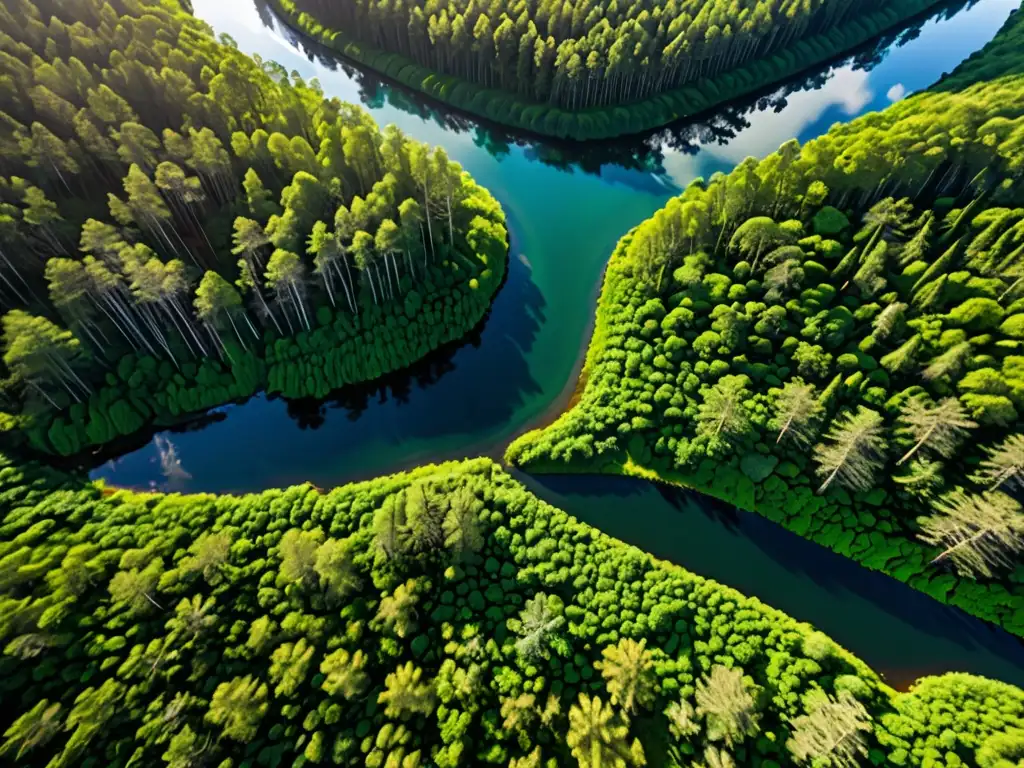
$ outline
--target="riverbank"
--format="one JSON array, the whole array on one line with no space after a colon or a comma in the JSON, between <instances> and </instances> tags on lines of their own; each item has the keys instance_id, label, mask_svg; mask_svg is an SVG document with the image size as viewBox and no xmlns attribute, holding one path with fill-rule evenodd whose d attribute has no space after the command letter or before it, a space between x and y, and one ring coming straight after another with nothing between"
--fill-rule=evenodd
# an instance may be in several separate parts
<instances>
[{"instance_id":1,"label":"riverbank","mask_svg":"<svg viewBox=\"0 0 1024 768\"><path fill-rule=\"evenodd\" d=\"M472 116L516 130L547 137L579 141L606 140L649 131L686 118L694 117L734 100L762 91L808 70L839 59L885 33L906 24L942 5L938 0L896 0L883 11L865 15L843 29L803 39L780 54L676 90L665 92L639 102L574 112L520 100L503 91L482 87L462 79L441 75L420 66L406 57L370 47L345 35L342 31L325 28L307 12L300 11L292 0L266 0L289 26L356 64L373 70L380 76Z\"/></svg>"}]
</instances>

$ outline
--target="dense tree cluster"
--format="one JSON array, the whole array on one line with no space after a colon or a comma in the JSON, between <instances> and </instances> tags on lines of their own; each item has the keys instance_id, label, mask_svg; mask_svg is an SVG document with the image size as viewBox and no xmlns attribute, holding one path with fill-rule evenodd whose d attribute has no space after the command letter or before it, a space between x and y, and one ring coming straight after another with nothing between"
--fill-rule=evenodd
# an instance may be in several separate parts
<instances>
[{"instance_id":1,"label":"dense tree cluster","mask_svg":"<svg viewBox=\"0 0 1024 768\"><path fill-rule=\"evenodd\" d=\"M267 388L291 396L320 396L344 384L376 378L467 332L482 318L504 275L507 241L502 210L445 152L411 140L392 125L381 131L363 109L324 97L316 82L306 83L272 62L246 57L170 0L16 2L0 7L0 301L7 311L2 326L4 357L7 430L25 428L35 446L68 454L131 432L152 421L162 422Z\"/></svg>"},{"instance_id":2,"label":"dense tree cluster","mask_svg":"<svg viewBox=\"0 0 1024 768\"><path fill-rule=\"evenodd\" d=\"M297 29L347 56L398 81L459 108L506 125L548 135L585 140L623 135L657 127L769 86L871 41L887 30L937 4L932 0L850 0L797 2L767 0L737 3L682 0L667 2L603 3L520 0L513 4L432 1L425 4L380 3L373 0L269 0Z\"/></svg>"},{"instance_id":3,"label":"dense tree cluster","mask_svg":"<svg viewBox=\"0 0 1024 768\"><path fill-rule=\"evenodd\" d=\"M654 473L754 509L842 553L1024 636L1024 518L1019 499L1024 440L1018 432L1024 394L1024 13L1015 13L994 42L930 91L834 130L801 148L794 140L761 162L749 158L729 174L698 181L621 241L608 270L581 403L547 430L526 435L508 449L511 462L543 470L569 466Z\"/></svg>"},{"instance_id":4,"label":"dense tree cluster","mask_svg":"<svg viewBox=\"0 0 1024 768\"><path fill-rule=\"evenodd\" d=\"M10 706L0 716L0 755L32 765L177 766L524 766L860 765L936 766L989 765L1016 754L1024 721L1024 692L1006 684L965 675L925 678L909 693L894 693L867 667L824 635L752 599L623 545L540 501L489 460L475 460L346 486L324 494L306 485L237 498L113 492L33 465L0 467L0 646L0 690Z\"/></svg>"}]
</instances>

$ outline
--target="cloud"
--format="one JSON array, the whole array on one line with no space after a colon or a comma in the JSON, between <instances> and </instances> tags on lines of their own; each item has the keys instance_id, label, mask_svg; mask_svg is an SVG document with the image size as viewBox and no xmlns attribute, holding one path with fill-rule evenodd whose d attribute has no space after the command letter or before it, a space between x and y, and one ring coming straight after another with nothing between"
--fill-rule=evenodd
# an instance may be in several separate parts
<instances>
[{"instance_id":1,"label":"cloud","mask_svg":"<svg viewBox=\"0 0 1024 768\"><path fill-rule=\"evenodd\" d=\"M886 95L890 102L896 102L904 98L906 94L906 87L901 83L897 83L888 90Z\"/></svg>"},{"instance_id":2,"label":"cloud","mask_svg":"<svg viewBox=\"0 0 1024 768\"><path fill-rule=\"evenodd\" d=\"M837 107L848 116L852 117L860 113L872 100L874 95L868 85L869 73L850 67L842 67L834 71L832 76L822 88L800 91L790 95L787 100L787 105L781 112L767 111L749 114L748 119L751 124L726 145L711 145L704 147L697 156L676 153L666 156L664 164L668 173L676 183L683 187L704 169L711 167L717 168L724 164L735 165L748 156L763 157L774 151L783 143L791 138L800 136L807 127L821 118L830 108Z\"/></svg>"}]
</instances>

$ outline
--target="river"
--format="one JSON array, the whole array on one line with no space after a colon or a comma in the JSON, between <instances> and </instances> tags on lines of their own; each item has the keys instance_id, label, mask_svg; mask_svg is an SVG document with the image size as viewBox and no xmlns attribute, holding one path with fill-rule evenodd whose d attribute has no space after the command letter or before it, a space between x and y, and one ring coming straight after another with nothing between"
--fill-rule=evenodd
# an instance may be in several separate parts
<instances>
[{"instance_id":1,"label":"river","mask_svg":"<svg viewBox=\"0 0 1024 768\"><path fill-rule=\"evenodd\" d=\"M291 402L263 396L220 408L187 429L165 434L93 471L93 476L119 485L187 491L242 492L309 481L325 488L422 464L477 455L499 456L512 437L553 418L569 401L592 329L594 305L605 263L619 237L697 177L728 170L746 156L764 156L793 136L804 142L826 131L830 125L882 107L930 84L994 36L1018 0L986 0L935 17L846 62L816 71L781 89L692 122L631 140L579 147L516 137L428 105L345 64L291 32L260 0L193 0L196 15L236 41L241 50L277 61L307 79L317 77L327 95L363 104L380 124L394 123L415 138L441 146L500 201L508 217L511 246L509 274L486 320L466 340L436 353L411 370L372 387L352 388L328 402ZM1024 683L1024 645L1009 636L815 546L753 515L722 516L706 498L667 496L646 484L607 478L533 480L532 484L545 498L609 533L757 597L817 626L894 679L954 668Z\"/></svg>"}]
</instances>

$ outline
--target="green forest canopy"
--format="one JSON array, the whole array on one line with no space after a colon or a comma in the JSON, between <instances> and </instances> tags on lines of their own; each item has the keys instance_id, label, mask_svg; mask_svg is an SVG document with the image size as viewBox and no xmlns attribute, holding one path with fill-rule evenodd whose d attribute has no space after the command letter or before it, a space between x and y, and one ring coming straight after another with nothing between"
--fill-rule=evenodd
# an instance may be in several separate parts
<instances>
[{"instance_id":1,"label":"green forest canopy","mask_svg":"<svg viewBox=\"0 0 1024 768\"><path fill-rule=\"evenodd\" d=\"M402 54L420 66L488 88L500 89L531 101L573 111L639 101L698 81L713 78L758 60L769 59L802 39L857 24L857 19L894 4L875 0L761 0L740 2L692 0L653 2L522 0L512 3L464 2L388 3L375 0L290 0L298 11L305 12L327 27L385 51Z\"/></svg>"},{"instance_id":2,"label":"green forest canopy","mask_svg":"<svg viewBox=\"0 0 1024 768\"><path fill-rule=\"evenodd\" d=\"M0 468L0 492L6 509L0 528L1 691L11 706L0 717L3 757L39 766L273 766L283 765L450 766L745 765L773 767L796 765L1003 766L1020 753L1024 722L1024 692L1010 685L961 674L921 679L911 693L895 693L866 666L823 634L740 594L615 541L534 497L489 460L425 468L321 493L307 485L241 497L189 496L114 492L35 466Z\"/></svg>"},{"instance_id":3,"label":"green forest canopy","mask_svg":"<svg viewBox=\"0 0 1024 768\"><path fill-rule=\"evenodd\" d=\"M1024 18L1018 11L991 44L930 90L843 126L801 147L793 140L762 161L747 159L729 174L700 180L621 240L608 270L581 403L544 431L527 434L508 448L507 459L524 467L559 471L569 467L650 474L695 487L758 511L827 546L1024 636L1024 516L1017 496L1024 483L1024 437L1018 431L1024 398Z\"/></svg>"},{"instance_id":4,"label":"green forest canopy","mask_svg":"<svg viewBox=\"0 0 1024 768\"><path fill-rule=\"evenodd\" d=\"M158 422L269 388L292 396L325 395L330 389L402 367L478 323L503 277L508 240L499 204L440 150L410 140L392 125L382 131L361 108L324 97L316 82L306 83L274 63L244 56L173 2L16 2L0 8L0 151L0 303L8 310L3 320L4 362L8 376L2 395L15 415L6 428L26 427L35 446L68 454Z\"/></svg>"}]
</instances>

